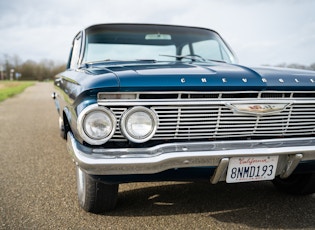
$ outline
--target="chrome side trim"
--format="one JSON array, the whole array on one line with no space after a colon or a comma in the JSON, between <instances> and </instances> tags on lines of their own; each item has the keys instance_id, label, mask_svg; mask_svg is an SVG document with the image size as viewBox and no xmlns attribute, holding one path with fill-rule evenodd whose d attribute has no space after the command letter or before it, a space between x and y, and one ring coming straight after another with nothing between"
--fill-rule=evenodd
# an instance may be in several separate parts
<instances>
[{"instance_id":1,"label":"chrome side trim","mask_svg":"<svg viewBox=\"0 0 315 230\"><path fill-rule=\"evenodd\" d=\"M60 131L64 132L65 131L64 122L61 116L60 115L58 120L59 124L59 127Z\"/></svg>"},{"instance_id":2,"label":"chrome side trim","mask_svg":"<svg viewBox=\"0 0 315 230\"><path fill-rule=\"evenodd\" d=\"M315 160L315 138L302 138L275 140L240 141L208 142L200 142L196 143L192 142L165 144L147 148L94 149L82 145L76 141L73 135L69 131L68 136L67 147L75 162L80 168L89 174L100 175L142 174L151 174L174 168L179 168L203 166L210 166L217 167L223 158L251 156L271 156L275 155L279 156L277 175L279 175L286 169L293 168L294 164L288 167L287 159L289 155L303 154L301 161ZM212 180L216 181L220 173ZM286 174L290 174L289 169Z\"/></svg>"}]
</instances>

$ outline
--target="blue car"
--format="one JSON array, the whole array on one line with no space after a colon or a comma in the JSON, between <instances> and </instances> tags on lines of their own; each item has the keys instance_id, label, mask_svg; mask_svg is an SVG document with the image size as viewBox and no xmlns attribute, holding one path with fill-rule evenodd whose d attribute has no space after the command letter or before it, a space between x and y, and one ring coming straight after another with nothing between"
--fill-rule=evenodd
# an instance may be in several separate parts
<instances>
[{"instance_id":1,"label":"blue car","mask_svg":"<svg viewBox=\"0 0 315 230\"><path fill-rule=\"evenodd\" d=\"M68 150L76 165L78 198L81 207L88 212L101 213L114 209L117 201L119 184L131 182L152 181L208 181L213 184L223 181L227 183L238 183L256 181L271 181L281 191L298 195L307 195L315 192L315 72L267 67L251 68L237 64L237 59L231 49L218 33L209 29L193 27L151 24L101 24L89 27L79 32L74 38L66 70L55 77L55 91L52 95L59 115L59 124L61 136L67 140Z\"/></svg>"}]
</instances>

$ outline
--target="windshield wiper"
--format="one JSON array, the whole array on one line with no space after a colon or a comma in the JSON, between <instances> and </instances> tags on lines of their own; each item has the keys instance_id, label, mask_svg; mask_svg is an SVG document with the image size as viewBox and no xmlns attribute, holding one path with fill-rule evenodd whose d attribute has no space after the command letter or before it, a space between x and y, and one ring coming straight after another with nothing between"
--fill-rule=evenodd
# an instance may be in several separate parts
<instances>
[{"instance_id":1,"label":"windshield wiper","mask_svg":"<svg viewBox=\"0 0 315 230\"><path fill-rule=\"evenodd\" d=\"M179 60L185 59L189 59L193 61L201 61L205 62L207 60L205 59L199 55L173 55L161 54L158 56L173 57Z\"/></svg>"},{"instance_id":2,"label":"windshield wiper","mask_svg":"<svg viewBox=\"0 0 315 230\"><path fill-rule=\"evenodd\" d=\"M210 61L217 62L226 63L226 61L220 60L210 59L206 59L199 55L173 55L161 54L158 56L173 57L179 60L185 59L189 59L193 61L200 61L205 62Z\"/></svg>"}]
</instances>

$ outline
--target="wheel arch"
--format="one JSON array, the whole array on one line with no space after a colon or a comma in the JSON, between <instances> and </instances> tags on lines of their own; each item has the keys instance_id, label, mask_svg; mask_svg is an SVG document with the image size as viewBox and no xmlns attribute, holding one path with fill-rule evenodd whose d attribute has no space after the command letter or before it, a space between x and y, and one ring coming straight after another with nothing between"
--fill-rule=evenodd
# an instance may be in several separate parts
<instances>
[{"instance_id":1,"label":"wheel arch","mask_svg":"<svg viewBox=\"0 0 315 230\"><path fill-rule=\"evenodd\" d=\"M61 127L61 136L65 139L67 139L67 134L69 131L72 132L71 125L70 126L71 119L71 115L68 108L66 107L65 107L62 113L62 123L60 129Z\"/></svg>"}]
</instances>

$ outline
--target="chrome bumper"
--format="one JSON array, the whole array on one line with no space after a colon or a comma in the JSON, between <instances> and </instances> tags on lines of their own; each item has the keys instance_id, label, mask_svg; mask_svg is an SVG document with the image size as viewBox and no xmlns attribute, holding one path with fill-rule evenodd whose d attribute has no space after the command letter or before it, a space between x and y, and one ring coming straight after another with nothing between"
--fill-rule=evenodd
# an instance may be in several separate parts
<instances>
[{"instance_id":1,"label":"chrome bumper","mask_svg":"<svg viewBox=\"0 0 315 230\"><path fill-rule=\"evenodd\" d=\"M116 175L139 174L151 174L161 172L168 169L204 166L209 166L216 167L216 171L211 180L212 183L216 183L221 180L225 180L225 174L230 157L260 156L268 156L277 155L279 158L276 174L284 178L289 176L300 162L306 161L315 160L315 138L295 138L276 140L260 140L238 141L220 141L198 142L164 144L148 148L93 149L82 145L75 139L73 135L69 131L67 141L68 151L72 156L75 163L83 170L92 175Z\"/></svg>"}]
</instances>

